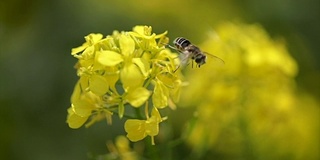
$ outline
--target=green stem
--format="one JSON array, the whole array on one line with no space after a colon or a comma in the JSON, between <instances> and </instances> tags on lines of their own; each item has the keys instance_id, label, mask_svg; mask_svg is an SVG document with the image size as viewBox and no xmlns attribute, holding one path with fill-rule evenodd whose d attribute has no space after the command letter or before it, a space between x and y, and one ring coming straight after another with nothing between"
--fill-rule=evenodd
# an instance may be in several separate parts
<instances>
[{"instance_id":1,"label":"green stem","mask_svg":"<svg viewBox=\"0 0 320 160\"><path fill-rule=\"evenodd\" d=\"M134 108L135 112L136 118L141 119L143 119L143 117L140 110L141 107L137 108Z\"/></svg>"},{"instance_id":2,"label":"green stem","mask_svg":"<svg viewBox=\"0 0 320 160\"><path fill-rule=\"evenodd\" d=\"M148 138L145 138L146 147L147 155L150 159L157 160L159 160L160 159L159 150L158 150L156 145L152 145L152 141L150 136L146 137Z\"/></svg>"},{"instance_id":3,"label":"green stem","mask_svg":"<svg viewBox=\"0 0 320 160\"><path fill-rule=\"evenodd\" d=\"M136 119L137 117L132 116L124 114L123 117L129 119ZM119 113L115 111L113 113L119 116Z\"/></svg>"},{"instance_id":4,"label":"green stem","mask_svg":"<svg viewBox=\"0 0 320 160\"><path fill-rule=\"evenodd\" d=\"M151 82L153 78L154 77L149 77L151 78L148 78L143 87L146 88L148 87Z\"/></svg>"},{"instance_id":5,"label":"green stem","mask_svg":"<svg viewBox=\"0 0 320 160\"><path fill-rule=\"evenodd\" d=\"M171 149L172 149L177 146L183 143L184 142L184 138L178 138L174 140L173 140L168 143L168 148Z\"/></svg>"}]
</instances>

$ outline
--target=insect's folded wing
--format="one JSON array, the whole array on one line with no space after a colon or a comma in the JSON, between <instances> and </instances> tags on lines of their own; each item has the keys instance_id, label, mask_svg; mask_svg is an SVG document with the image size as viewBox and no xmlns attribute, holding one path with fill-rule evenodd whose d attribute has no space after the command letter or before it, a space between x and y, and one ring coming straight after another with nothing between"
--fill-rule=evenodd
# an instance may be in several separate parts
<instances>
[{"instance_id":1,"label":"insect's folded wing","mask_svg":"<svg viewBox=\"0 0 320 160\"><path fill-rule=\"evenodd\" d=\"M190 54L189 54L182 52L181 52L179 56L180 62L180 66L183 67L187 66L190 58Z\"/></svg>"},{"instance_id":2,"label":"insect's folded wing","mask_svg":"<svg viewBox=\"0 0 320 160\"><path fill-rule=\"evenodd\" d=\"M210 53L206 52L203 53L207 55L208 58L209 56L210 62L212 60L216 63L221 64L219 65L224 65L225 63L225 61L219 57Z\"/></svg>"}]
</instances>

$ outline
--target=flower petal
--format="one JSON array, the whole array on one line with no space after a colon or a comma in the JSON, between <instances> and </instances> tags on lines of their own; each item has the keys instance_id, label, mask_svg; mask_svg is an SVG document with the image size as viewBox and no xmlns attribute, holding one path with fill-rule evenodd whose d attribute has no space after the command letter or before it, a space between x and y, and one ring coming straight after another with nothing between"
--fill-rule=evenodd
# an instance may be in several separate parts
<instances>
[{"instance_id":1,"label":"flower petal","mask_svg":"<svg viewBox=\"0 0 320 160\"><path fill-rule=\"evenodd\" d=\"M72 104L72 106L73 112L79 116L84 117L86 117L90 116L93 109L92 104L87 103L83 101L82 101L83 103L80 102L80 101L76 101L78 102Z\"/></svg>"},{"instance_id":2,"label":"flower petal","mask_svg":"<svg viewBox=\"0 0 320 160\"><path fill-rule=\"evenodd\" d=\"M74 102L72 104L72 108L75 113L76 114L80 116L85 117L90 116L92 111L94 110L96 106L96 102L99 98L99 97L91 92L86 92L86 93L81 95L79 98L79 99L74 100Z\"/></svg>"},{"instance_id":3,"label":"flower petal","mask_svg":"<svg viewBox=\"0 0 320 160\"><path fill-rule=\"evenodd\" d=\"M95 94L99 96L103 95L108 91L109 87L108 83L105 77L98 75L94 75L90 77L89 87L91 91Z\"/></svg>"},{"instance_id":4,"label":"flower petal","mask_svg":"<svg viewBox=\"0 0 320 160\"><path fill-rule=\"evenodd\" d=\"M103 35L99 33L95 34L96 33L92 33L87 36L85 36L85 38L86 42L87 42L92 45L93 45L98 42L103 38Z\"/></svg>"},{"instance_id":5,"label":"flower petal","mask_svg":"<svg viewBox=\"0 0 320 160\"><path fill-rule=\"evenodd\" d=\"M151 94L151 92L145 88L141 87L137 88L133 91L129 91L127 97L126 95L126 100L134 107L139 107L146 102Z\"/></svg>"},{"instance_id":6,"label":"flower petal","mask_svg":"<svg viewBox=\"0 0 320 160\"><path fill-rule=\"evenodd\" d=\"M95 52L96 51L94 46L90 46L86 48L81 55L77 56L76 54L75 57L76 57L83 60L90 60L94 58Z\"/></svg>"},{"instance_id":7,"label":"flower petal","mask_svg":"<svg viewBox=\"0 0 320 160\"><path fill-rule=\"evenodd\" d=\"M143 76L147 77L150 69L150 65L145 59L139 58L133 58L132 60L134 64L136 64L139 68L143 75Z\"/></svg>"},{"instance_id":8,"label":"flower petal","mask_svg":"<svg viewBox=\"0 0 320 160\"><path fill-rule=\"evenodd\" d=\"M73 103L79 99L81 94L81 86L80 85L81 79L79 80L78 81L75 86L71 97L71 103Z\"/></svg>"},{"instance_id":9,"label":"flower petal","mask_svg":"<svg viewBox=\"0 0 320 160\"><path fill-rule=\"evenodd\" d=\"M171 73L167 72L164 73L158 74L157 77L164 85L170 88L173 88L174 86L174 81L178 78Z\"/></svg>"},{"instance_id":10,"label":"flower petal","mask_svg":"<svg viewBox=\"0 0 320 160\"><path fill-rule=\"evenodd\" d=\"M87 121L88 117L83 117L76 114L75 113L73 109L72 108L74 107L70 107L68 110L67 122L70 128L76 129L79 128Z\"/></svg>"},{"instance_id":11,"label":"flower petal","mask_svg":"<svg viewBox=\"0 0 320 160\"><path fill-rule=\"evenodd\" d=\"M125 130L127 133L127 137L128 137L130 141L135 142L141 140L146 137L145 128L145 124L146 124L144 120L130 119L125 122L125 127L124 125Z\"/></svg>"},{"instance_id":12,"label":"flower petal","mask_svg":"<svg viewBox=\"0 0 320 160\"><path fill-rule=\"evenodd\" d=\"M103 65L106 66L114 66L122 62L123 60L122 55L118 53L113 51L98 51L97 54L96 58L97 62L98 62Z\"/></svg>"},{"instance_id":13,"label":"flower petal","mask_svg":"<svg viewBox=\"0 0 320 160\"><path fill-rule=\"evenodd\" d=\"M117 67L105 67L105 71L106 71L104 75L107 80L109 84L110 90L114 91L118 90L115 87L116 82L119 80L119 72Z\"/></svg>"},{"instance_id":14,"label":"flower petal","mask_svg":"<svg viewBox=\"0 0 320 160\"><path fill-rule=\"evenodd\" d=\"M83 45L75 48L72 48L71 55L75 55L80 52L81 52L89 46L88 43L83 43Z\"/></svg>"},{"instance_id":15,"label":"flower petal","mask_svg":"<svg viewBox=\"0 0 320 160\"><path fill-rule=\"evenodd\" d=\"M152 34L152 27L150 26L136 26L133 28L133 32L131 34L135 36L136 37L143 38L147 38L148 40L149 36L154 35L156 34Z\"/></svg>"},{"instance_id":16,"label":"flower petal","mask_svg":"<svg viewBox=\"0 0 320 160\"><path fill-rule=\"evenodd\" d=\"M157 108L155 107L153 107L151 114L151 118L155 118L155 119L157 123L162 122L162 119L160 114Z\"/></svg>"},{"instance_id":17,"label":"flower petal","mask_svg":"<svg viewBox=\"0 0 320 160\"><path fill-rule=\"evenodd\" d=\"M158 135L159 131L159 123L155 121L150 121L152 122L147 123L149 122L146 123L146 134L150 136L154 136Z\"/></svg>"},{"instance_id":18,"label":"flower petal","mask_svg":"<svg viewBox=\"0 0 320 160\"><path fill-rule=\"evenodd\" d=\"M144 77L141 73L140 70L135 64L131 63L127 63L121 71L120 74L120 78L123 85L123 88L127 91L129 88L132 89L142 86L143 83L145 78Z\"/></svg>"},{"instance_id":19,"label":"flower petal","mask_svg":"<svg viewBox=\"0 0 320 160\"><path fill-rule=\"evenodd\" d=\"M162 120L161 116L157 108L155 107L154 106L151 114L151 118L148 119L146 125L146 131L147 135L151 136L155 136L158 135L159 131L159 124Z\"/></svg>"},{"instance_id":20,"label":"flower petal","mask_svg":"<svg viewBox=\"0 0 320 160\"><path fill-rule=\"evenodd\" d=\"M121 51L121 52L125 57L129 57L130 54L132 54L135 48L135 43L133 39L129 36L123 35L123 33L120 37L119 43Z\"/></svg>"},{"instance_id":21,"label":"flower petal","mask_svg":"<svg viewBox=\"0 0 320 160\"><path fill-rule=\"evenodd\" d=\"M177 79L174 83L174 88L170 90L170 95L174 103L175 101L176 103L180 100L180 96L181 92L182 83L180 79Z\"/></svg>"},{"instance_id":22,"label":"flower petal","mask_svg":"<svg viewBox=\"0 0 320 160\"><path fill-rule=\"evenodd\" d=\"M167 106L168 104L168 89L164 86L162 82L158 81L157 81L155 86L154 88L154 92L152 97L153 105L158 108L163 108Z\"/></svg>"}]
</instances>

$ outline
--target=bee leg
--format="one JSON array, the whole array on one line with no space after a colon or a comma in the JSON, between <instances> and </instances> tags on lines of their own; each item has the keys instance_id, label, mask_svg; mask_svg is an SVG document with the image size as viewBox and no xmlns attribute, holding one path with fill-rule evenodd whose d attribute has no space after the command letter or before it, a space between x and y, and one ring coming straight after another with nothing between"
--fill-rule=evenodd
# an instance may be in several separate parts
<instances>
[{"instance_id":1,"label":"bee leg","mask_svg":"<svg viewBox=\"0 0 320 160\"><path fill-rule=\"evenodd\" d=\"M180 64L173 72L174 73L180 68Z\"/></svg>"}]
</instances>

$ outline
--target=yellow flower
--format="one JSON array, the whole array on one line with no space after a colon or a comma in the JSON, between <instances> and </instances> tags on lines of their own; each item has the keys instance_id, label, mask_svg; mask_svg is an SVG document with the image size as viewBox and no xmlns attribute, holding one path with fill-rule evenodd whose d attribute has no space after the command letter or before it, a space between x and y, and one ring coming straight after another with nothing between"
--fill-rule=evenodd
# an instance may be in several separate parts
<instances>
[{"instance_id":1,"label":"yellow flower","mask_svg":"<svg viewBox=\"0 0 320 160\"><path fill-rule=\"evenodd\" d=\"M137 152L136 152L131 148L130 147L130 143L126 137L124 136L117 136L114 145L112 142L108 142L107 144L108 150L112 153L108 154L114 159L131 160L135 160L139 159L138 156Z\"/></svg>"},{"instance_id":2,"label":"yellow flower","mask_svg":"<svg viewBox=\"0 0 320 160\"><path fill-rule=\"evenodd\" d=\"M71 55L75 56L76 58L83 59L88 59L94 57L95 45L99 43L98 42L102 39L103 35L98 33L99 34L90 34L87 36L85 36L85 38L86 42L83 45L76 48L72 49ZM82 52L83 50L83 53L79 55L76 55L80 52Z\"/></svg>"},{"instance_id":3,"label":"yellow flower","mask_svg":"<svg viewBox=\"0 0 320 160\"><path fill-rule=\"evenodd\" d=\"M67 122L70 128L71 128L75 129L80 127L87 121L90 116L92 116L92 112L94 114L91 121L92 122L102 118L101 117L107 118L107 119L111 124L111 117L112 113L103 107L103 100L92 92L87 92L83 93L80 83L78 82L74 90L71 100L72 103L70 108L68 109L68 113Z\"/></svg>"},{"instance_id":4,"label":"yellow flower","mask_svg":"<svg viewBox=\"0 0 320 160\"><path fill-rule=\"evenodd\" d=\"M130 33L134 38L135 36L135 41L137 42L139 47L143 48L145 50L152 50L157 49L159 48L156 43L155 39L158 39L164 37L167 33L167 31L161 34L157 35L154 33L152 33L152 27L150 26L137 26L133 28L133 32L130 32Z\"/></svg>"},{"instance_id":5,"label":"yellow flower","mask_svg":"<svg viewBox=\"0 0 320 160\"><path fill-rule=\"evenodd\" d=\"M127 107L131 107L139 109L152 95L153 106L159 108L166 108L169 104L171 108L179 99L181 86L180 71L174 72L179 64L177 60L177 55L165 48L163 42L167 41L166 32L159 34L152 33L152 28L148 26L135 26L133 30L128 32L124 31L120 32L114 31L112 35L108 35L104 39L102 34L90 34L85 37L86 42L82 46L72 49L71 54L79 60L76 66L77 72L79 79L71 99L72 107L68 111L67 123L74 128L78 128L82 125L89 119L91 119L87 126L105 118L111 123L111 116L114 112L122 119L126 114ZM146 121L154 123L151 118Z\"/></svg>"},{"instance_id":6,"label":"yellow flower","mask_svg":"<svg viewBox=\"0 0 320 160\"><path fill-rule=\"evenodd\" d=\"M120 73L120 79L123 85L123 89L124 87L125 91L127 91L131 89L134 89L138 87L142 87L143 83L146 78L141 72L139 67L136 64L132 63L128 62L130 63L125 64L121 72Z\"/></svg>"},{"instance_id":7,"label":"yellow flower","mask_svg":"<svg viewBox=\"0 0 320 160\"><path fill-rule=\"evenodd\" d=\"M145 88L141 87L137 88L136 88L132 91L128 92L128 93L125 97L125 98L128 102L129 103L134 107L139 107L145 103L151 94L151 92Z\"/></svg>"},{"instance_id":8,"label":"yellow flower","mask_svg":"<svg viewBox=\"0 0 320 160\"><path fill-rule=\"evenodd\" d=\"M190 85L182 93L180 106L185 106L194 107L197 114L191 126L191 131L188 137L188 143L200 154L209 148L214 153L223 154L228 157L231 152L233 156L242 156L246 154L249 149L251 153L262 157L267 155L269 159L280 159L289 155L290 159L301 159L301 157L312 157L312 151L315 145L313 130L315 119L314 113L310 113L308 109L313 109L311 104L301 100L301 96L297 95L294 79L297 72L297 65L295 61L289 54L283 42L271 39L261 26L255 25L225 23L218 26L213 34L200 46L204 51L215 54L225 60L225 65L220 66L213 60L208 57L207 63L200 69L191 69L185 73ZM271 151L277 150L276 154ZM309 119L302 118L310 116ZM300 137L304 137L302 141Z\"/></svg>"},{"instance_id":9,"label":"yellow flower","mask_svg":"<svg viewBox=\"0 0 320 160\"><path fill-rule=\"evenodd\" d=\"M154 84L155 82L154 92L152 96L153 104L154 106L158 108L162 108L166 107L171 100L175 101L173 102L178 102L180 98L180 90L182 85L182 81L174 75L168 72L163 72L165 73L161 73L157 74L156 78Z\"/></svg>"},{"instance_id":10,"label":"yellow flower","mask_svg":"<svg viewBox=\"0 0 320 160\"><path fill-rule=\"evenodd\" d=\"M74 108L73 106L68 109L68 113L67 122L70 128L76 129L81 127L87 120L90 117L88 116L81 116L76 114L73 109Z\"/></svg>"},{"instance_id":11,"label":"yellow flower","mask_svg":"<svg viewBox=\"0 0 320 160\"><path fill-rule=\"evenodd\" d=\"M168 90L161 81L156 81L155 84L156 82L155 86L154 91L152 98L152 102L153 101L155 107L160 108L166 107L168 103L168 98L169 92Z\"/></svg>"},{"instance_id":12,"label":"yellow flower","mask_svg":"<svg viewBox=\"0 0 320 160\"><path fill-rule=\"evenodd\" d=\"M136 57L140 55L134 55L138 53L135 49L135 44L133 40L130 36L126 35L120 35L119 45L120 45L121 54L118 53L113 51L101 51L97 53L97 61L101 64L107 66L114 66L120 64L121 62L125 62L122 69L121 70L120 75L120 79L123 85L123 87L126 91L130 88L134 89L135 88L142 86L144 81L148 75L148 73L146 69L148 68L148 63L141 58ZM131 82L136 82L134 83Z\"/></svg>"},{"instance_id":13,"label":"yellow flower","mask_svg":"<svg viewBox=\"0 0 320 160\"><path fill-rule=\"evenodd\" d=\"M147 136L151 136L153 146L155 144L154 141L154 136L158 135L159 131L159 123L162 122L162 119L159 112L156 107L153 107L153 108L150 119L147 112L146 110L146 117L148 118L145 120L134 119L130 119L125 122L125 131L127 132L127 136L129 139L129 140L134 142L139 141L143 139ZM147 111L148 106L146 106L146 109Z\"/></svg>"}]
</instances>

